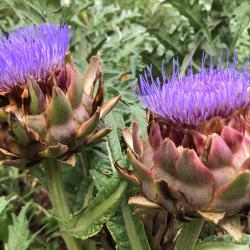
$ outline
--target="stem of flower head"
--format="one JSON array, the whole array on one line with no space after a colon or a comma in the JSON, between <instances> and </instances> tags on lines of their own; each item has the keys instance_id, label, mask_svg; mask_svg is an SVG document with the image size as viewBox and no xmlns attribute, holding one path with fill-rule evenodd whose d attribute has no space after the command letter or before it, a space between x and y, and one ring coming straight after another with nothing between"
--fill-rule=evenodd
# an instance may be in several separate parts
<instances>
[{"instance_id":1,"label":"stem of flower head","mask_svg":"<svg viewBox=\"0 0 250 250\"><path fill-rule=\"evenodd\" d=\"M60 170L60 167L55 159L49 159L45 161L44 162L44 168L46 180L47 187L52 204L53 208L54 215L58 218L60 230L62 230L61 235L65 242L69 250L78 250L80 249L77 243L76 239L71 236L67 235L67 233L63 230L65 226L72 216L69 208L67 204L66 198L64 190L64 187Z\"/></svg>"},{"instance_id":2,"label":"stem of flower head","mask_svg":"<svg viewBox=\"0 0 250 250\"><path fill-rule=\"evenodd\" d=\"M203 219L197 219L189 222L185 222L182 227L179 235L178 236L176 244L174 250L184 250L182 249L189 250L193 250L195 246L201 231L204 221Z\"/></svg>"}]
</instances>

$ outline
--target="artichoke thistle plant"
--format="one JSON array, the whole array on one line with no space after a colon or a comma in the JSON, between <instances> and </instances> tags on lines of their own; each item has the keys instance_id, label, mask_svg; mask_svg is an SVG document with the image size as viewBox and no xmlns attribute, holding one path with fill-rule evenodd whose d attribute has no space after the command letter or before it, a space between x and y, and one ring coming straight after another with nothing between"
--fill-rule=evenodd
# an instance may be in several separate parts
<instances>
[{"instance_id":1,"label":"artichoke thistle plant","mask_svg":"<svg viewBox=\"0 0 250 250\"><path fill-rule=\"evenodd\" d=\"M174 62L172 77L167 78L162 67L162 82L159 77L154 78L152 74L152 67L140 75L136 88L132 88L134 93L144 104L148 109L147 116L148 123L147 130L148 137L144 139L140 138L138 121L132 122L132 130L126 127L123 131L123 136L128 147L128 155L135 171L128 170L117 166L118 171L127 179L140 186L143 194L143 199L133 198L130 203L141 206L158 207L165 209L177 218L187 219L202 217L219 225L233 235L238 241L241 237L240 227L234 216L250 207L250 110L249 73L246 66L241 69L236 68L237 59L235 53L231 65L227 56L227 64L223 66L220 57L215 68L211 56L210 65L206 68L206 55L203 54L201 67L199 73L193 73L191 65L186 76L180 76L178 63Z\"/></svg>"},{"instance_id":2,"label":"artichoke thistle plant","mask_svg":"<svg viewBox=\"0 0 250 250\"><path fill-rule=\"evenodd\" d=\"M99 122L115 105L119 100L120 96L115 97L103 104L104 94L104 83L99 58L94 56L82 77L74 67L70 54L67 50L70 39L73 34L66 25L61 26L52 24L42 24L38 26L29 26L15 30L6 36L1 35L0 48L0 100L1 106L0 111L1 115L0 128L0 156L3 164L31 169L35 166L42 165L47 186L54 210L54 214L58 218L63 237L69 249L78 249L77 243L74 238L65 234L65 227L72 217L65 197L63 184L59 169L61 162L71 164L74 160L74 153L83 145L99 142L111 129L103 127Z\"/></svg>"},{"instance_id":3,"label":"artichoke thistle plant","mask_svg":"<svg viewBox=\"0 0 250 250\"><path fill-rule=\"evenodd\" d=\"M104 84L98 56L93 57L83 76L68 62L64 62L71 34L66 26L43 24L38 27L25 27L10 33L8 37L2 36L0 47L0 67L1 129L0 149L3 165L10 165L31 164L46 158L61 158L65 160L74 153L77 148L83 144L93 143L99 140L111 130L103 127L97 131L98 121L119 101L119 96L103 104L104 92ZM99 80L98 88L94 96L95 82Z\"/></svg>"}]
</instances>

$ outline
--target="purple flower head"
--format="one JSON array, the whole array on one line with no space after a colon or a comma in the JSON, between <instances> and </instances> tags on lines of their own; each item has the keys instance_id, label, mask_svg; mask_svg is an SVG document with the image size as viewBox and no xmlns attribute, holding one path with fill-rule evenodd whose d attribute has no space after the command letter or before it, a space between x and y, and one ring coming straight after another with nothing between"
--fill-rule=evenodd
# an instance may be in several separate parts
<instances>
[{"instance_id":1,"label":"purple flower head","mask_svg":"<svg viewBox=\"0 0 250 250\"><path fill-rule=\"evenodd\" d=\"M136 86L137 92L132 88L134 93L145 105L148 109L178 127L194 127L207 120L213 117L218 116L225 118L231 114L236 110L243 108L250 103L250 90L248 86L249 82L249 73L246 66L240 70L236 70L236 53L234 53L233 63L229 65L227 56L227 64L225 67L221 66L221 55L217 67L213 67L213 60L210 56L210 66L205 68L206 56L203 52L201 68L199 72L195 74L192 70L191 64L186 76L180 76L178 62L176 68L174 65L177 63L173 63L173 72L172 76L166 79L164 71L164 62L162 69L162 82L158 77L154 78L152 75L152 66L148 68L149 78L146 70L140 75Z\"/></svg>"},{"instance_id":2,"label":"purple flower head","mask_svg":"<svg viewBox=\"0 0 250 250\"><path fill-rule=\"evenodd\" d=\"M41 79L45 78L53 71L58 69L62 66L69 42L70 38L68 27L65 25L61 26L53 24L42 24L38 26L28 26L21 28L19 28L5 36L0 33L0 92L11 90L16 84L23 84L29 81L30 76L36 79Z\"/></svg>"}]
</instances>

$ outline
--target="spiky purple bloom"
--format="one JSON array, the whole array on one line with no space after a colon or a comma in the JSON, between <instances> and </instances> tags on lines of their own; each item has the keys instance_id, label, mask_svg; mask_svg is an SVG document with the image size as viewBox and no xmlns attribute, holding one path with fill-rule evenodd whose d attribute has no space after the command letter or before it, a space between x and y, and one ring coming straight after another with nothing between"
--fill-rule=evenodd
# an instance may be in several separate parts
<instances>
[{"instance_id":1,"label":"spiky purple bloom","mask_svg":"<svg viewBox=\"0 0 250 250\"><path fill-rule=\"evenodd\" d=\"M65 25L61 26L53 24L42 24L38 26L28 26L21 28L19 28L5 36L0 33L0 91L7 91L17 84L23 84L29 81L30 76L36 79L42 79L48 76L53 71L58 69L62 66L69 42L70 38L68 27Z\"/></svg>"},{"instance_id":2,"label":"spiky purple bloom","mask_svg":"<svg viewBox=\"0 0 250 250\"><path fill-rule=\"evenodd\" d=\"M152 66L148 68L148 72L145 69L144 74L139 75L139 80L137 83L137 92L133 89L135 94L145 105L149 110L179 127L194 127L207 120L213 117L218 116L225 118L231 114L236 110L243 108L250 103L249 86L249 73L245 67L240 70L236 70L236 54L234 54L233 64L229 65L228 58L226 67L221 67L221 56L216 68L213 67L212 57L210 57L210 65L207 69L205 66L206 57L203 53L201 68L199 72L194 75L191 65L186 76L181 77L179 67L173 67L173 75L167 80L164 72L164 63L162 69L162 83L158 77L154 78L152 74ZM147 74L149 73L149 78Z\"/></svg>"}]
</instances>

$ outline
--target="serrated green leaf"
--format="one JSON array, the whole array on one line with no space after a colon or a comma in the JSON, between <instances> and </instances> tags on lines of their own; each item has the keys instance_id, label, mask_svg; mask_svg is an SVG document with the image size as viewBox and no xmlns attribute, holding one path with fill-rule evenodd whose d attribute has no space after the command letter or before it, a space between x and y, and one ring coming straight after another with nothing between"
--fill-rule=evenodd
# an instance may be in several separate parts
<instances>
[{"instance_id":1,"label":"serrated green leaf","mask_svg":"<svg viewBox=\"0 0 250 250\"><path fill-rule=\"evenodd\" d=\"M105 142L92 146L84 151L83 152L82 164L85 170L89 169L89 171L94 181L96 189L99 191L103 188L109 179L113 176L112 161L110 161L108 147L107 149L107 144L108 143ZM84 174L87 175L87 173Z\"/></svg>"},{"instance_id":2,"label":"serrated green leaf","mask_svg":"<svg viewBox=\"0 0 250 250\"><path fill-rule=\"evenodd\" d=\"M156 30L154 29L149 29L148 31L152 34L156 36L159 41L166 47L168 47L174 50L176 54L182 54L181 49L181 48L178 44L174 43L173 42L170 36L168 36L164 35L164 36Z\"/></svg>"},{"instance_id":3,"label":"serrated green leaf","mask_svg":"<svg viewBox=\"0 0 250 250\"><path fill-rule=\"evenodd\" d=\"M228 242L205 242L207 243L202 243L197 245L194 249L195 250L248 250L250 249L249 246L245 245L241 245Z\"/></svg>"},{"instance_id":4,"label":"serrated green leaf","mask_svg":"<svg viewBox=\"0 0 250 250\"><path fill-rule=\"evenodd\" d=\"M147 129L146 112L144 108L143 108L138 104L139 105L135 105L131 106L131 112L132 120L134 121L138 121L140 126L140 133L142 137L145 137L147 133Z\"/></svg>"},{"instance_id":5,"label":"serrated green leaf","mask_svg":"<svg viewBox=\"0 0 250 250\"><path fill-rule=\"evenodd\" d=\"M120 181L120 178L116 175L114 175L97 195L93 201L89 205L85 210L78 214L73 218L72 222L74 222L74 226L66 230L67 233L77 238L86 239L98 233L101 229L104 223L110 219L119 205L119 203L126 189L127 183L124 181Z\"/></svg>"},{"instance_id":6,"label":"serrated green leaf","mask_svg":"<svg viewBox=\"0 0 250 250\"><path fill-rule=\"evenodd\" d=\"M103 187L109 180L109 177L105 175L106 174L102 172L104 171L99 171L96 169L92 169L91 168L90 173L94 181L96 187L99 192Z\"/></svg>"},{"instance_id":7,"label":"serrated green leaf","mask_svg":"<svg viewBox=\"0 0 250 250\"><path fill-rule=\"evenodd\" d=\"M27 211L29 208L31 203L27 203L21 210L17 217L14 213L13 215L12 213L13 225L9 225L8 229L9 231L8 240L5 245L5 250L27 250L30 244L34 239L35 235L32 235L29 229L29 222L26 216Z\"/></svg>"},{"instance_id":8,"label":"serrated green leaf","mask_svg":"<svg viewBox=\"0 0 250 250\"><path fill-rule=\"evenodd\" d=\"M112 159L117 161L122 165L124 166L125 163L120 144L121 136L121 129L125 127L125 125L122 114L114 111L111 111L105 118L105 123L107 127L109 127L113 128L113 131L109 133L108 138L109 138L108 143L108 147L110 150L110 152Z\"/></svg>"},{"instance_id":9,"label":"serrated green leaf","mask_svg":"<svg viewBox=\"0 0 250 250\"><path fill-rule=\"evenodd\" d=\"M236 243L242 245L249 245L250 248L250 235L246 234L243 234L243 237L241 241L240 242L236 242L232 236L228 234L223 234L225 235L219 236L214 235L207 238L202 241L202 243L207 242L228 242L236 244Z\"/></svg>"},{"instance_id":10,"label":"serrated green leaf","mask_svg":"<svg viewBox=\"0 0 250 250\"><path fill-rule=\"evenodd\" d=\"M205 243L200 243L195 246L194 250L249 250L250 248L248 245L240 245L235 243L229 242L203 242Z\"/></svg>"},{"instance_id":11,"label":"serrated green leaf","mask_svg":"<svg viewBox=\"0 0 250 250\"><path fill-rule=\"evenodd\" d=\"M249 250L250 248L250 235L247 235L245 234L240 242L237 243L230 235L216 236L211 236L207 238L201 242L197 243L197 244L194 249L195 250Z\"/></svg>"},{"instance_id":12,"label":"serrated green leaf","mask_svg":"<svg viewBox=\"0 0 250 250\"><path fill-rule=\"evenodd\" d=\"M167 0L169 1L164 1L171 4L177 9L179 10L181 14L185 16L190 20L191 24L200 28L207 38L209 40L211 40L211 35L208 27L202 17L204 16L200 11L188 5L188 3L184 4L183 5L183 1L179 0ZM199 5L195 5L195 7L200 7Z\"/></svg>"},{"instance_id":13,"label":"serrated green leaf","mask_svg":"<svg viewBox=\"0 0 250 250\"><path fill-rule=\"evenodd\" d=\"M123 200L121 208L111 220L107 222L107 227L116 243L116 250L150 250L149 244L145 233L143 225L139 216L132 215L131 210L127 204L127 200Z\"/></svg>"},{"instance_id":14,"label":"serrated green leaf","mask_svg":"<svg viewBox=\"0 0 250 250\"><path fill-rule=\"evenodd\" d=\"M119 209L116 213L106 224L109 231L116 244L116 249L119 250L129 250L131 249L131 245L126 231L124 219L122 215L121 209Z\"/></svg>"},{"instance_id":15,"label":"serrated green leaf","mask_svg":"<svg viewBox=\"0 0 250 250\"><path fill-rule=\"evenodd\" d=\"M0 217L1 215L1 214L6 207L7 207L9 203L17 198L17 196L15 195L13 196L12 196L8 198L4 196L1 196L0 199Z\"/></svg>"},{"instance_id":16,"label":"serrated green leaf","mask_svg":"<svg viewBox=\"0 0 250 250\"><path fill-rule=\"evenodd\" d=\"M180 233L178 236L174 250L183 250L185 247L185 250L193 250L195 246L201 231L204 221L203 219L196 219L194 220L189 222L185 222L182 226L180 232Z\"/></svg>"}]
</instances>

